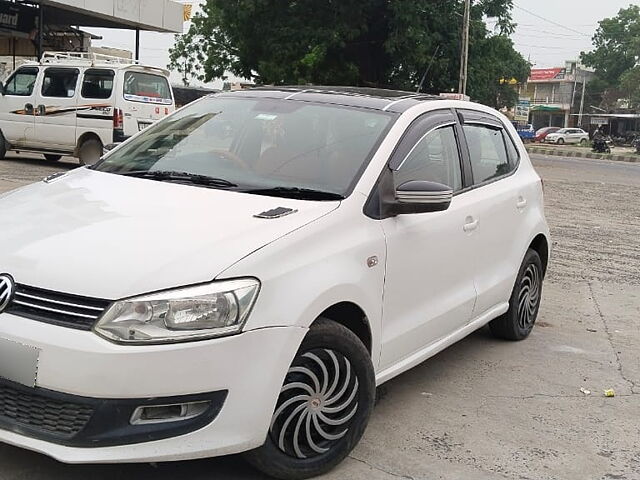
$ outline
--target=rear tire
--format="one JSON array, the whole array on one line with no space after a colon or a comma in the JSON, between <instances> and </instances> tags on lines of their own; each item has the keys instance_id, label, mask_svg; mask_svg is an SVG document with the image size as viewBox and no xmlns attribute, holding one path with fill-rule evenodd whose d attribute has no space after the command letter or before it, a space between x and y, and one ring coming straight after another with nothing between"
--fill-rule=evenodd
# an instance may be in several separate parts
<instances>
[{"instance_id":1,"label":"rear tire","mask_svg":"<svg viewBox=\"0 0 640 480\"><path fill-rule=\"evenodd\" d=\"M7 145L6 140L2 132L0 130L0 160L4 159L6 155L7 151Z\"/></svg>"},{"instance_id":2,"label":"rear tire","mask_svg":"<svg viewBox=\"0 0 640 480\"><path fill-rule=\"evenodd\" d=\"M525 339L531 332L536 320L540 304L542 290L543 270L542 263L538 253L530 249L526 253L515 283L509 303L509 311L489 323L492 334L499 338L516 341Z\"/></svg>"},{"instance_id":3,"label":"rear tire","mask_svg":"<svg viewBox=\"0 0 640 480\"><path fill-rule=\"evenodd\" d=\"M62 155L48 154L44 154L45 159L48 161L55 162L59 161L62 157Z\"/></svg>"},{"instance_id":4,"label":"rear tire","mask_svg":"<svg viewBox=\"0 0 640 480\"><path fill-rule=\"evenodd\" d=\"M244 454L247 461L257 469L270 476L284 480L298 480L318 476L331 470L347 456L359 441L368 423L375 402L375 377L371 358L365 346L356 335L345 327L330 320L321 318L314 323L302 343L285 378L272 420L268 436L264 445Z\"/></svg>"},{"instance_id":5,"label":"rear tire","mask_svg":"<svg viewBox=\"0 0 640 480\"><path fill-rule=\"evenodd\" d=\"M83 142L79 149L79 160L82 165L93 165L102 157L103 153L103 146L101 141L95 138L89 138Z\"/></svg>"}]
</instances>

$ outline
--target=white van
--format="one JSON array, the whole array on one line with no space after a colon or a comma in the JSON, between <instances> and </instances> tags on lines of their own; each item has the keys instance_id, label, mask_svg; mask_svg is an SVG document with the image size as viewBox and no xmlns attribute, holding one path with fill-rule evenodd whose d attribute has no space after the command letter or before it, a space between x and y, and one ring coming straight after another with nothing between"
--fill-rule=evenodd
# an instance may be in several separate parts
<instances>
[{"instance_id":1,"label":"white van","mask_svg":"<svg viewBox=\"0 0 640 480\"><path fill-rule=\"evenodd\" d=\"M92 164L101 157L104 145L122 141L167 115L175 109L173 94L168 78L169 72L160 68L141 65L132 60L90 53L61 52L46 52L40 62L28 62L19 67L2 86L0 100L0 160L10 150L42 153L48 160L57 161L64 155L79 157L81 164Z\"/></svg>"}]
</instances>

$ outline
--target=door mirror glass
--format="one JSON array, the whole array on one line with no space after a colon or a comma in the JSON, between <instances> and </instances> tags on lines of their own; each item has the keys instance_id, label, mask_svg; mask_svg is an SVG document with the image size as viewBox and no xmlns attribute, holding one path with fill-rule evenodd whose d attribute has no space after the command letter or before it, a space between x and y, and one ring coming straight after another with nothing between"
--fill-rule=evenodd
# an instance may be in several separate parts
<instances>
[{"instance_id":1,"label":"door mirror glass","mask_svg":"<svg viewBox=\"0 0 640 480\"><path fill-rule=\"evenodd\" d=\"M451 203L453 196L453 191L451 187L440 183L427 181L410 181L404 183L397 188L395 193L396 201L396 213L400 214L405 213L421 213L443 211L448 209Z\"/></svg>"}]
</instances>

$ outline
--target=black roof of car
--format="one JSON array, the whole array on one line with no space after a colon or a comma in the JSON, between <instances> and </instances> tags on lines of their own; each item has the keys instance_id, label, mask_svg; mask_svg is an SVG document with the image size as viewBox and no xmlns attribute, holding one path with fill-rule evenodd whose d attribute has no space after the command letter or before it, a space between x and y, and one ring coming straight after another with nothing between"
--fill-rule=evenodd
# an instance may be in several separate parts
<instances>
[{"instance_id":1,"label":"black roof of car","mask_svg":"<svg viewBox=\"0 0 640 480\"><path fill-rule=\"evenodd\" d=\"M268 98L312 102L373 109L387 111L395 113L401 113L413 106L424 101L443 100L440 96L395 90L363 87L329 86L290 86L272 87L259 87L222 93L217 96L256 98Z\"/></svg>"}]
</instances>

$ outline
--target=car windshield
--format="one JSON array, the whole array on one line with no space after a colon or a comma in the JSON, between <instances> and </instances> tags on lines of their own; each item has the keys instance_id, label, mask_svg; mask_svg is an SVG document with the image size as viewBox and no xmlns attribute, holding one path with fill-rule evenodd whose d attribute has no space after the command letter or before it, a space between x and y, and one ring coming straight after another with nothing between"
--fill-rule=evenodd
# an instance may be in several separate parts
<instances>
[{"instance_id":1,"label":"car windshield","mask_svg":"<svg viewBox=\"0 0 640 480\"><path fill-rule=\"evenodd\" d=\"M198 175L198 184L214 188L229 188L253 193L278 192L280 197L289 192L314 191L345 197L361 174L374 150L394 120L394 115L379 111L297 101L217 96L206 98L187 107L159 122L108 155L94 166L94 170L166 181ZM202 182L204 177L217 180L214 182ZM170 175L171 171L180 175Z\"/></svg>"},{"instance_id":2,"label":"car windshield","mask_svg":"<svg viewBox=\"0 0 640 480\"><path fill-rule=\"evenodd\" d=\"M561 129L556 132L555 133L561 134L568 133L568 130L566 129Z\"/></svg>"}]
</instances>

